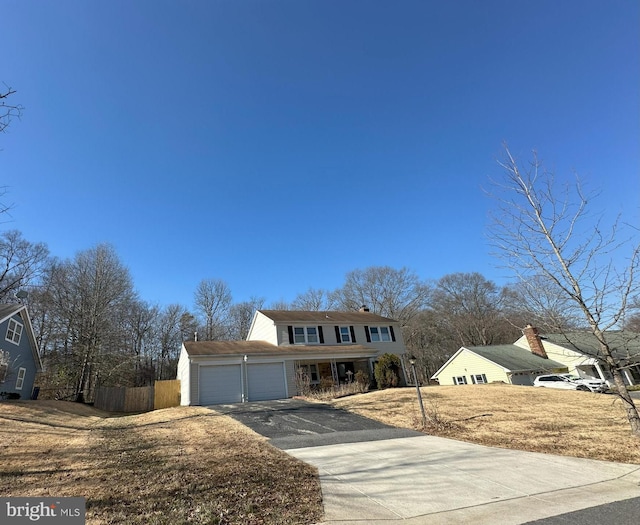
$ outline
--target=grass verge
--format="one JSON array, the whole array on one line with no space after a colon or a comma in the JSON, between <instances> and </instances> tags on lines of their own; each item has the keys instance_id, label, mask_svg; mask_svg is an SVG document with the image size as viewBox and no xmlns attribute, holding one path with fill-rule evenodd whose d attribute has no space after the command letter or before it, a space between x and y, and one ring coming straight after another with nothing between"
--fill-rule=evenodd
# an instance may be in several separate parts
<instances>
[{"instance_id":1,"label":"grass verge","mask_svg":"<svg viewBox=\"0 0 640 525\"><path fill-rule=\"evenodd\" d=\"M423 387L421 391L428 420L426 428L422 429L420 412L415 388L390 389L333 400L333 405L394 426L422 430L430 434L491 446L627 463L640 464L640 440L631 434L625 411L616 396L586 392L567 391L496 384L478 385Z\"/></svg>"},{"instance_id":2,"label":"grass verge","mask_svg":"<svg viewBox=\"0 0 640 525\"><path fill-rule=\"evenodd\" d=\"M320 486L316 470L268 444L265 439L230 418L204 408L192 407L172 408L139 415L113 417L89 407L63 402L1 402L0 493L6 496L82 496L87 498L87 524L219 524L300 524L318 522L322 515Z\"/></svg>"}]
</instances>

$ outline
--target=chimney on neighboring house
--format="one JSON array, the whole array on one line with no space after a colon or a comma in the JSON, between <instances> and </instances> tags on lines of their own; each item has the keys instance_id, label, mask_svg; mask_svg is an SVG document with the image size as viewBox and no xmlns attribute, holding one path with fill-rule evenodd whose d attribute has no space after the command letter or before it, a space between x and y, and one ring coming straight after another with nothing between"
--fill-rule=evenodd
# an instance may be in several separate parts
<instances>
[{"instance_id":1,"label":"chimney on neighboring house","mask_svg":"<svg viewBox=\"0 0 640 525\"><path fill-rule=\"evenodd\" d=\"M359 310L359 312L368 312L370 311L368 307L366 305L362 305Z\"/></svg>"},{"instance_id":2,"label":"chimney on neighboring house","mask_svg":"<svg viewBox=\"0 0 640 525\"><path fill-rule=\"evenodd\" d=\"M538 329L530 324L528 324L525 328L523 332L527 339L531 352L545 359L549 359L548 358L541 339L538 332Z\"/></svg>"}]
</instances>

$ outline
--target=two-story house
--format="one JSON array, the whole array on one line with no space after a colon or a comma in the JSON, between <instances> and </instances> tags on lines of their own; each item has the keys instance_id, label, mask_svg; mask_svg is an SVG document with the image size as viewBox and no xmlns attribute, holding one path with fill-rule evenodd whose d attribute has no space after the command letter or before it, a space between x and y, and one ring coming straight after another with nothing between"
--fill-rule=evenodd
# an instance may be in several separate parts
<instances>
[{"instance_id":1,"label":"two-story house","mask_svg":"<svg viewBox=\"0 0 640 525\"><path fill-rule=\"evenodd\" d=\"M0 308L0 393L16 395L23 399L31 399L36 374L42 370L42 366L40 358L36 339L25 304L2 304Z\"/></svg>"},{"instance_id":2,"label":"two-story house","mask_svg":"<svg viewBox=\"0 0 640 525\"><path fill-rule=\"evenodd\" d=\"M181 405L205 405L288 398L299 394L296 379L302 371L311 384L327 383L340 384L351 381L360 370L373 379L373 368L379 356L390 353L402 356L405 352L400 324L396 321L370 312L365 307L356 312L260 310L256 311L246 341L188 341L183 343L179 359L177 378L181 380Z\"/></svg>"}]
</instances>

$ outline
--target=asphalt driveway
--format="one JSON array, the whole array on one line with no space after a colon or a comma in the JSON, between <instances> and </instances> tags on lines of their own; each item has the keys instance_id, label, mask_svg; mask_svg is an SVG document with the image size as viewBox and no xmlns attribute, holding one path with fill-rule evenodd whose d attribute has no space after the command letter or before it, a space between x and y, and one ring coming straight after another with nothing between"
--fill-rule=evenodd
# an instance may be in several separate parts
<instances>
[{"instance_id":1,"label":"asphalt driveway","mask_svg":"<svg viewBox=\"0 0 640 525\"><path fill-rule=\"evenodd\" d=\"M345 525L413 525L424 524L434 525L475 523L497 525L520 524L556 516L558 520L549 523L575 523L567 513L624 500L632 510L615 522L624 525L637 523L636 512L640 490L640 466L494 448L426 435L409 430L397 429L327 405L288 400L213 406L214 410L227 414L270 439L271 443L285 450L290 454L318 468L322 489L326 523ZM592 522L590 513L575 515L584 522Z\"/></svg>"},{"instance_id":2,"label":"asphalt driveway","mask_svg":"<svg viewBox=\"0 0 640 525\"><path fill-rule=\"evenodd\" d=\"M212 407L217 411L230 416L256 432L270 439L270 444L286 450L337 444L375 441L424 435L419 432L406 429L400 429L321 403L312 403L295 399L221 405Z\"/></svg>"}]
</instances>

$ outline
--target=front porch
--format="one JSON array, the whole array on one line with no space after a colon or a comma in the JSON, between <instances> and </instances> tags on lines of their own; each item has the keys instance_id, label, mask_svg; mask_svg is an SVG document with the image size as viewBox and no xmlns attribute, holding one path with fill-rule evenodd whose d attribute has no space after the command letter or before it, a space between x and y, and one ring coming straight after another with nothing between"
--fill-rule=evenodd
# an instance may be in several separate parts
<instances>
[{"instance_id":1,"label":"front porch","mask_svg":"<svg viewBox=\"0 0 640 525\"><path fill-rule=\"evenodd\" d=\"M306 390L321 390L350 384L356 382L365 382L367 386L373 382L373 359L369 358L341 359L340 358L325 360L299 360L295 362L296 380L296 386L299 394Z\"/></svg>"}]
</instances>

